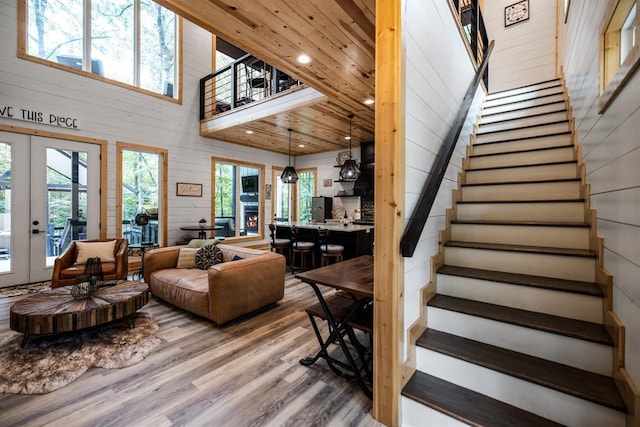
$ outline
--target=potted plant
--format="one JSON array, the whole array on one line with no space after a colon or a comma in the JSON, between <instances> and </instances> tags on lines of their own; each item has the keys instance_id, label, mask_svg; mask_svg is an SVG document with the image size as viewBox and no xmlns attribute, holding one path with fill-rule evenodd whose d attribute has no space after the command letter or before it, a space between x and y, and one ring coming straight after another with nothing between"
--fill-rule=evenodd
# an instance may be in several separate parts
<instances>
[{"instance_id":1,"label":"potted plant","mask_svg":"<svg viewBox=\"0 0 640 427\"><path fill-rule=\"evenodd\" d=\"M207 222L205 218L201 218L199 221L199 224L201 228L204 228L205 227Z\"/></svg>"}]
</instances>

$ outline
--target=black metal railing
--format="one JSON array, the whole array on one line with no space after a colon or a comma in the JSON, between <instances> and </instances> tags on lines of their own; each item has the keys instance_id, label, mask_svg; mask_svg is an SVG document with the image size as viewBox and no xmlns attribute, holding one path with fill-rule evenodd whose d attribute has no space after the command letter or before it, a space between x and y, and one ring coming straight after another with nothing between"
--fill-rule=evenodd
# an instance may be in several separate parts
<instances>
[{"instance_id":1,"label":"black metal railing","mask_svg":"<svg viewBox=\"0 0 640 427\"><path fill-rule=\"evenodd\" d=\"M302 85L300 81L294 79L286 73L247 53L232 63L215 71L200 80L200 119L209 118L237 107L266 98L280 92Z\"/></svg>"},{"instance_id":2,"label":"black metal railing","mask_svg":"<svg viewBox=\"0 0 640 427\"><path fill-rule=\"evenodd\" d=\"M457 12L461 23L465 41L468 45L472 53L477 65L482 62L484 53L488 45L488 38L482 14L477 0L450 0L453 7ZM489 69L487 65L484 72L483 77L484 86L488 89L488 77Z\"/></svg>"},{"instance_id":3,"label":"black metal railing","mask_svg":"<svg viewBox=\"0 0 640 427\"><path fill-rule=\"evenodd\" d=\"M466 93L456 117L446 137L438 158L424 187L408 223L400 244L402 257L412 257L431 210L460 134L466 119L479 84L487 65L488 60L494 45L494 41L491 41L476 72L475 76Z\"/></svg>"}]
</instances>

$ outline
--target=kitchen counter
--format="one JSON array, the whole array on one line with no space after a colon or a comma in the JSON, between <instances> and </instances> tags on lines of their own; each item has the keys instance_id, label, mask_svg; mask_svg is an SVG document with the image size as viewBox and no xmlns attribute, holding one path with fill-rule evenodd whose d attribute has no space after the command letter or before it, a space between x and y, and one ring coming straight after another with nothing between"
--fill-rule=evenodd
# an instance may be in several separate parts
<instances>
[{"instance_id":1,"label":"kitchen counter","mask_svg":"<svg viewBox=\"0 0 640 427\"><path fill-rule=\"evenodd\" d=\"M325 223L318 223L314 224L309 222L275 222L276 226L289 227L292 225L296 225L300 229L317 229L321 228L331 230L329 231L352 232L365 231L365 233L368 229L371 233L375 226L370 225L366 225L354 224L350 223L346 226L337 220L333 221L329 220Z\"/></svg>"},{"instance_id":2,"label":"kitchen counter","mask_svg":"<svg viewBox=\"0 0 640 427\"><path fill-rule=\"evenodd\" d=\"M373 255L373 248L374 226L368 225L349 224L346 226L336 220L324 223L292 222L276 222L276 236L279 238L291 238L291 225L296 225L298 228L298 240L303 241L310 241L318 244L318 234L317 230L321 228L329 230L329 243L339 244L345 247L344 258L348 259L363 255Z\"/></svg>"}]
</instances>

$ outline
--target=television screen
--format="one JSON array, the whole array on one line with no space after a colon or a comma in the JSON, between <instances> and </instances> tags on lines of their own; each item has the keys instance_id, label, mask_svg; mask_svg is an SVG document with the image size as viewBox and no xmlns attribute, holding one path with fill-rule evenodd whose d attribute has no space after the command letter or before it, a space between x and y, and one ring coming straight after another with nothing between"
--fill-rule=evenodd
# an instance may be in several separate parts
<instances>
[{"instance_id":1,"label":"television screen","mask_svg":"<svg viewBox=\"0 0 640 427\"><path fill-rule=\"evenodd\" d=\"M251 176L247 176L241 177L242 181L242 189L243 193L257 193L258 191L258 177L257 175L253 175Z\"/></svg>"}]
</instances>

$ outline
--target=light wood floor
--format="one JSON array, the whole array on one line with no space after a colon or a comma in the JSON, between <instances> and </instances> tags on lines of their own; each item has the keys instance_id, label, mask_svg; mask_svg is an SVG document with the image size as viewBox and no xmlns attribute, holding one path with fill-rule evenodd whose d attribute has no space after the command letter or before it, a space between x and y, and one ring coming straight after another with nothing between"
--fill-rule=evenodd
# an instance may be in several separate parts
<instances>
[{"instance_id":1,"label":"light wood floor","mask_svg":"<svg viewBox=\"0 0 640 427\"><path fill-rule=\"evenodd\" d=\"M129 368L112 370L92 368L74 382L54 392L43 395L22 395L0 394L0 426L40 426L44 425L75 426L281 426L380 426L370 415L371 402L354 383L336 376L322 359L310 368L299 365L299 359L316 353L318 344L303 307L316 301L309 286L288 277L284 299L275 308L223 327L173 307L154 298L141 310L152 314L160 326L158 335L163 341L143 362ZM15 332L9 329L9 307L21 297L0 298L0 340Z\"/></svg>"}]
</instances>

